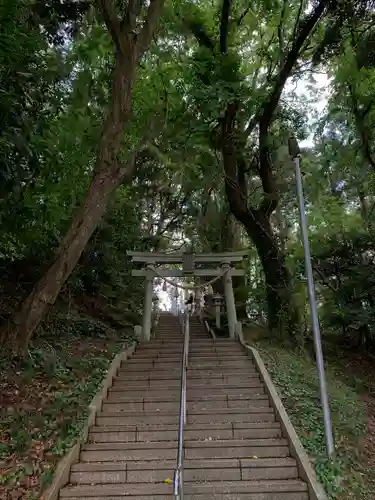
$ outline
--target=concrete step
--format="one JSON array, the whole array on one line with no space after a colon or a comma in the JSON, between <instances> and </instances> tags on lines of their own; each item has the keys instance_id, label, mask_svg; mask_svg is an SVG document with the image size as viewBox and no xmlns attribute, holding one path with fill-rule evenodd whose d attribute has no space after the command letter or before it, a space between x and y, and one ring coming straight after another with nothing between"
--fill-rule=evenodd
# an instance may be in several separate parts
<instances>
[{"instance_id":1,"label":"concrete step","mask_svg":"<svg viewBox=\"0 0 375 500\"><path fill-rule=\"evenodd\" d=\"M156 441L154 442L138 442L104 443L86 444L82 446L80 457L80 462L106 462L129 461L170 460L176 460L177 446L177 441Z\"/></svg>"},{"instance_id":2,"label":"concrete step","mask_svg":"<svg viewBox=\"0 0 375 500\"><path fill-rule=\"evenodd\" d=\"M187 418L188 422L196 423L235 422L271 422L275 421L275 416L272 408L268 407L249 407L244 410L242 409L223 409L203 410L199 413L188 413Z\"/></svg>"},{"instance_id":3,"label":"concrete step","mask_svg":"<svg viewBox=\"0 0 375 500\"><path fill-rule=\"evenodd\" d=\"M234 363L238 361L242 363L246 362L249 366L256 366L251 359L242 354L231 356L225 356L215 355L210 357L204 356L196 356L189 353L189 366L194 368L197 367L216 367L222 365L226 365ZM181 366L182 358L182 352L176 356L172 357L159 356L151 357L144 357L140 355L135 355L133 359L137 361L140 364L152 363L155 365L166 365L170 366L177 365ZM121 366L121 368L126 367L128 363L124 362ZM132 364L137 365L137 362Z\"/></svg>"},{"instance_id":4,"label":"concrete step","mask_svg":"<svg viewBox=\"0 0 375 500\"><path fill-rule=\"evenodd\" d=\"M221 391L217 391L212 394L210 390L205 392L192 390L187 393L187 402L202 402L219 401L223 402L223 408L228 401L230 408L236 400L239 404L239 407L247 405L246 401L250 401L255 397L261 397L265 395L265 391L263 386L247 388L245 393L240 393L241 389L235 388L231 388L229 392ZM122 391L109 389L107 402L142 403L145 401L152 402L157 402L164 401L173 402L180 401L180 393L178 387L168 391L163 390L159 391L154 391L149 388L145 390Z\"/></svg>"},{"instance_id":5,"label":"concrete step","mask_svg":"<svg viewBox=\"0 0 375 500\"><path fill-rule=\"evenodd\" d=\"M225 481L203 482L186 482L184 493L187 495L194 495L198 494L203 495L211 495L211 498L217 498L216 494L228 495L245 494L266 494L263 500L270 499L269 494L274 493L307 493L307 488L306 484L298 480L276 480L272 481ZM126 498L130 495L141 497L144 496L151 496L157 498L161 495L172 495L172 485L160 483L121 483L123 484L89 485L75 485L64 488L60 491L60 498L79 498L86 497L111 499L115 497Z\"/></svg>"},{"instance_id":6,"label":"concrete step","mask_svg":"<svg viewBox=\"0 0 375 500\"><path fill-rule=\"evenodd\" d=\"M203 361L189 357L189 369L192 370L203 369L207 370L228 369L255 369L255 364L249 359L245 357L242 357L238 359L229 360L220 360L222 359ZM171 369L181 369L182 359L182 354L181 357L173 361L158 359L148 360L138 359L136 355L132 360L124 362L120 365L120 370L135 371L147 371L151 369L162 369L166 370Z\"/></svg>"},{"instance_id":7,"label":"concrete step","mask_svg":"<svg viewBox=\"0 0 375 500\"><path fill-rule=\"evenodd\" d=\"M291 479L298 479L298 473L295 460L290 458L277 458L279 459L225 460L185 460L184 465L184 482L211 481L236 481L245 480L249 481ZM70 480L71 484L106 484L129 483L162 483L167 478L172 478L176 464L174 460L165 460L165 461L105 463L101 464L95 463L82 463L73 465Z\"/></svg>"},{"instance_id":8,"label":"concrete step","mask_svg":"<svg viewBox=\"0 0 375 500\"><path fill-rule=\"evenodd\" d=\"M228 429L239 430L248 429L273 428L280 429L280 424L275 421L259 421L257 422L219 422L205 423L187 422L185 429L186 431L193 430L206 430ZM101 426L95 425L91 429L105 429L109 432L113 430L120 431L120 430L127 431L131 431L136 430L140 432L147 431L151 431L178 430L178 423L166 424L158 423L147 424L149 423L128 424L110 424Z\"/></svg>"},{"instance_id":9,"label":"concrete step","mask_svg":"<svg viewBox=\"0 0 375 500\"><path fill-rule=\"evenodd\" d=\"M164 332L162 333L157 333L155 334L155 338L153 341L163 341L169 342L170 340L183 342L184 340L184 336L182 333L178 332ZM202 341L211 340L212 342L212 338L207 335L209 334L200 334L196 335L190 335L189 338L191 343L195 343L197 341L199 342L201 339Z\"/></svg>"},{"instance_id":10,"label":"concrete step","mask_svg":"<svg viewBox=\"0 0 375 500\"><path fill-rule=\"evenodd\" d=\"M310 500L307 492L304 493L272 493L268 494L260 493L248 493L222 494L216 493L212 495L206 493L202 494L184 495L184 500ZM125 495L123 496L107 496L105 500L171 500L171 495ZM69 500L102 500L104 497L91 497L81 496L77 497L73 496Z\"/></svg>"},{"instance_id":11,"label":"concrete step","mask_svg":"<svg viewBox=\"0 0 375 500\"><path fill-rule=\"evenodd\" d=\"M254 413L273 413L274 410L268 406L268 400L264 400L266 406L251 406L248 408L231 408L195 409L191 409L188 413L189 422L196 417L201 418L207 416L208 419L216 416L219 414L228 418L228 422L232 422L233 415L241 415L245 418ZM164 410L166 411L151 410L147 412L139 412L120 410L112 412L104 410L99 413L99 416L111 416L118 417L120 412L122 418L126 418L135 416L139 416L141 418L148 417L173 416L179 413L179 410L173 411ZM110 404L105 408L110 408L114 405ZM102 406L106 405L108 404L104 403ZM202 420L203 423L206 420ZM240 421L246 421L245 419Z\"/></svg>"},{"instance_id":12,"label":"concrete step","mask_svg":"<svg viewBox=\"0 0 375 500\"><path fill-rule=\"evenodd\" d=\"M155 333L155 340L174 338L180 339L184 337L183 333L177 329L172 328L170 329L157 330ZM189 338L192 339L201 339L205 340L208 339L212 340L212 337L206 332L199 332L191 333L190 331L190 335Z\"/></svg>"},{"instance_id":13,"label":"concrete step","mask_svg":"<svg viewBox=\"0 0 375 500\"><path fill-rule=\"evenodd\" d=\"M269 403L268 394L264 393L254 394L250 397L242 398L232 397L230 400L228 396L220 395L215 398L210 394L206 397L202 397L194 399L188 397L187 401L189 409L198 408L246 408L250 406L257 405L263 406L265 402ZM125 410L127 405L129 411L151 411L155 408L159 409L163 407L165 409L171 408L175 405L179 405L180 401L180 397L179 393L173 394L169 393L152 398L143 397L133 398L134 399L117 397L115 392L110 395L103 404L121 405Z\"/></svg>"},{"instance_id":14,"label":"concrete step","mask_svg":"<svg viewBox=\"0 0 375 500\"><path fill-rule=\"evenodd\" d=\"M120 415L118 411L112 413L106 412L100 412L96 418L96 425L102 426L115 425L124 425L149 424L153 424L157 422L160 424L177 424L179 416L177 412L171 413L152 412L144 413L129 412L127 415L123 411Z\"/></svg>"},{"instance_id":15,"label":"concrete step","mask_svg":"<svg viewBox=\"0 0 375 500\"><path fill-rule=\"evenodd\" d=\"M175 401L163 401L157 402L153 401L133 402L128 403L118 402L114 402L110 400L106 400L102 406L102 411L117 412L140 412L159 411L163 412L168 411L179 411L180 405L179 400ZM187 408L189 412L207 409L215 409L238 408L238 401L220 401L210 400L212 401L190 402L187 403ZM269 401L268 396L265 394L261 396L255 397L251 400L244 400L246 404L243 405L244 408L253 407L269 407Z\"/></svg>"},{"instance_id":16,"label":"concrete step","mask_svg":"<svg viewBox=\"0 0 375 500\"><path fill-rule=\"evenodd\" d=\"M247 429L274 428L280 429L280 424L275 421L270 422L232 422L201 423L187 422L185 429L187 431L194 430L205 431L223 429L233 429L233 431ZM91 429L100 429L100 431L107 430L108 432L115 431L133 431L137 430L138 432L151 431L155 431L178 430L178 423L168 424L162 424L158 423L146 424L138 423L140 424L128 424L108 425L100 426L94 425Z\"/></svg>"},{"instance_id":17,"label":"concrete step","mask_svg":"<svg viewBox=\"0 0 375 500\"><path fill-rule=\"evenodd\" d=\"M230 339L217 339L215 341L208 337L204 339L195 340L191 342L189 348L197 350L201 349L222 349L227 348L240 350L244 351L242 345L237 341ZM159 348L167 348L169 351L169 348L176 348L181 343L183 343L183 337L181 334L181 339L177 339L172 342L167 342L163 340L154 339L146 343L140 343L139 349L149 350Z\"/></svg>"},{"instance_id":18,"label":"concrete step","mask_svg":"<svg viewBox=\"0 0 375 500\"><path fill-rule=\"evenodd\" d=\"M192 372L198 370L216 370L221 372L223 370L255 370L255 364L250 360L245 358L232 361L220 361L222 360L203 362L198 360L189 359L188 369ZM182 354L181 359L171 362L156 359L152 361L145 361L134 358L132 363L128 362L121 364L119 371L133 372L137 371L138 372L143 371L148 373L151 370L160 370L164 371L173 370L181 370L182 364Z\"/></svg>"},{"instance_id":19,"label":"concrete step","mask_svg":"<svg viewBox=\"0 0 375 500\"><path fill-rule=\"evenodd\" d=\"M255 364L249 359L245 357L239 357L235 359L231 360L223 360L219 358L215 361L209 360L210 361L204 360L206 361L197 360L191 357L188 359L189 364L188 368L191 370L200 369L210 370L217 369L223 370L224 369L243 369L247 370L250 369L255 369Z\"/></svg>"},{"instance_id":20,"label":"concrete step","mask_svg":"<svg viewBox=\"0 0 375 500\"><path fill-rule=\"evenodd\" d=\"M245 493L225 494L221 494L217 493L213 494L204 493L202 494L184 495L184 500L310 500L307 492L302 492L296 493L290 492L278 493ZM171 495L125 495L107 496L105 500L171 500ZM74 496L69 498L72 500L103 500L103 497Z\"/></svg>"},{"instance_id":21,"label":"concrete step","mask_svg":"<svg viewBox=\"0 0 375 500\"><path fill-rule=\"evenodd\" d=\"M258 374L256 368L251 363L246 367L229 367L224 365L215 367L202 367L201 365L196 367L189 365L188 370L188 378L196 378L200 376L213 378L217 378L221 376L236 375L240 377L250 374ZM171 378L180 377L182 369L181 364L176 366L170 365L158 365L148 370L142 369L141 365L137 367L135 366L124 367L119 369L116 376L125 376L142 377L149 378L158 376L158 378L168 378L168 373Z\"/></svg>"},{"instance_id":22,"label":"concrete step","mask_svg":"<svg viewBox=\"0 0 375 500\"><path fill-rule=\"evenodd\" d=\"M253 378L238 382L238 380L210 380L205 381L199 380L188 380L187 385L188 392L192 391L193 392L200 391L203 395L208 391L213 394L224 393L234 394L239 393L244 394L248 388L264 388L263 384L260 380L260 378ZM156 383L139 382L136 384L138 392L143 390L148 391L154 390L155 392L160 390L169 391L178 390L181 382L172 380L173 381L159 381ZM134 389L134 385L116 378L114 383L109 392L121 391L122 392L126 391L129 396Z\"/></svg>"},{"instance_id":23,"label":"concrete step","mask_svg":"<svg viewBox=\"0 0 375 500\"><path fill-rule=\"evenodd\" d=\"M190 404L212 404L216 407L230 408L237 404L237 407L244 407L251 406L255 400L268 400L268 396L264 391L254 390L252 393L244 395L215 395L211 394L203 395L199 393L195 394L187 394L187 402ZM131 408L136 408L138 404L143 408L151 409L151 405L155 404L160 405L180 402L180 396L179 391L170 392L166 393L161 391L159 394L150 392L139 393L133 397L130 397L126 394L115 392L111 392L104 403L117 403L134 405Z\"/></svg>"},{"instance_id":24,"label":"concrete step","mask_svg":"<svg viewBox=\"0 0 375 500\"><path fill-rule=\"evenodd\" d=\"M242 351L234 351L230 352L223 350L222 352L213 350L208 352L196 351L196 352L189 350L189 360L196 363L224 363L243 362L247 361L251 363L252 361L251 357ZM166 352L162 350L156 351L150 351L150 353L146 353L142 351L136 351L132 358L128 359L124 364L132 362L131 364L136 364L135 361L142 363L157 362L173 363L181 361L181 358L183 350L179 348L178 352Z\"/></svg>"},{"instance_id":25,"label":"concrete step","mask_svg":"<svg viewBox=\"0 0 375 500\"><path fill-rule=\"evenodd\" d=\"M154 402L159 402L163 401L168 402L180 402L180 393L178 389L175 390L166 392L162 390L158 392L152 391L133 391L130 393L127 391L123 393L118 391L109 391L108 396L105 402L120 403L133 403ZM242 406L242 401L250 401L254 398L260 398L265 397L265 392L264 388L254 388L252 389L247 389L245 394L240 394L222 393L214 394L210 393L206 394L202 394L201 391L190 391L187 394L187 402L223 402L224 407L227 402L231 404L236 401Z\"/></svg>"},{"instance_id":26,"label":"concrete step","mask_svg":"<svg viewBox=\"0 0 375 500\"><path fill-rule=\"evenodd\" d=\"M187 379L188 381L192 381L198 379L222 380L227 382L231 379L236 380L246 380L254 378L259 378L259 373L255 369L250 367L248 370L242 368L237 370L233 369L205 370L188 370ZM143 370L139 372L135 371L120 370L114 380L133 381L137 381L176 380L181 381L181 368L178 369L162 370L153 369L148 372Z\"/></svg>"},{"instance_id":27,"label":"concrete step","mask_svg":"<svg viewBox=\"0 0 375 500\"><path fill-rule=\"evenodd\" d=\"M236 346L240 346L239 341L227 338L222 338L214 340L209 336L207 334L207 337L198 339L191 343L191 347L213 347ZM155 345L159 342L162 343L156 338L148 343L151 345ZM184 337L181 334L181 341ZM189 337L192 338L194 337Z\"/></svg>"},{"instance_id":28,"label":"concrete step","mask_svg":"<svg viewBox=\"0 0 375 500\"><path fill-rule=\"evenodd\" d=\"M236 384L241 387L251 383L260 384L260 378L258 373L247 373L240 376L234 375L220 375L208 378L205 375L198 377L189 376L186 383L187 390L194 387L217 387ZM142 377L142 375L133 377L122 374L114 377L113 387L120 385L124 387L129 387L130 382L137 382L137 386L140 390L143 387L157 387L166 389L169 387L180 387L181 381L181 375L170 375L169 377L161 378L151 376Z\"/></svg>"},{"instance_id":29,"label":"concrete step","mask_svg":"<svg viewBox=\"0 0 375 500\"><path fill-rule=\"evenodd\" d=\"M251 459L251 457L264 458L270 458L289 457L289 449L287 439L271 439L253 439L198 441L186 441L185 446L184 455L186 459L227 459L236 458Z\"/></svg>"},{"instance_id":30,"label":"concrete step","mask_svg":"<svg viewBox=\"0 0 375 500\"><path fill-rule=\"evenodd\" d=\"M270 422L275 421L275 417L273 409L269 407L250 407L245 409L241 408L238 409L234 408L206 410L199 410L196 412L188 412L187 417L187 421L193 423L238 422ZM141 413L129 412L111 412L105 411L99 413L96 420L96 425L123 425L121 424L136 425L137 423L152 424L157 422L161 424L173 424L178 422L178 412L145 412Z\"/></svg>"},{"instance_id":31,"label":"concrete step","mask_svg":"<svg viewBox=\"0 0 375 500\"><path fill-rule=\"evenodd\" d=\"M196 363L201 363L223 361L231 361L239 359L247 359L251 362L251 358L244 353L239 352L229 353L223 352L221 354L215 351L205 354L193 353L189 350L189 361ZM170 353L166 353L162 351L159 351L154 354L145 354L140 351L136 351L136 352L132 359L136 359L140 362L148 361L152 360L164 362L177 362L181 361L182 350L178 354Z\"/></svg>"},{"instance_id":32,"label":"concrete step","mask_svg":"<svg viewBox=\"0 0 375 500\"><path fill-rule=\"evenodd\" d=\"M190 355L194 355L203 356L217 354L233 355L244 354L244 348L240 345L217 346L197 347L191 345L189 349ZM170 345L164 344L159 345L151 346L141 346L137 349L136 354L142 353L144 355L155 355L161 354L176 355L182 353L183 349L183 346Z\"/></svg>"},{"instance_id":33,"label":"concrete step","mask_svg":"<svg viewBox=\"0 0 375 500\"><path fill-rule=\"evenodd\" d=\"M152 442L176 440L178 435L178 430L176 425L174 430L165 430L161 429L157 430L120 431L90 432L89 442L94 443L107 443ZM232 428L225 429L219 429L213 430L209 429L201 430L185 430L184 435L185 439L194 440L199 440L203 439L203 431L207 439L231 439L234 433ZM264 437L279 437L278 432L273 429L268 432L269 436L264 432ZM98 427L98 429L108 429L105 427Z\"/></svg>"},{"instance_id":34,"label":"concrete step","mask_svg":"<svg viewBox=\"0 0 375 500\"><path fill-rule=\"evenodd\" d=\"M184 431L184 439L189 440L244 439L255 439L282 438L281 426L276 422L254 422L252 423L247 423L201 424L191 424L186 427ZM176 440L178 434L178 428L177 424L166 424L161 426L96 426L92 428L89 437L90 442L105 442L110 443L114 442L161 441Z\"/></svg>"}]
</instances>

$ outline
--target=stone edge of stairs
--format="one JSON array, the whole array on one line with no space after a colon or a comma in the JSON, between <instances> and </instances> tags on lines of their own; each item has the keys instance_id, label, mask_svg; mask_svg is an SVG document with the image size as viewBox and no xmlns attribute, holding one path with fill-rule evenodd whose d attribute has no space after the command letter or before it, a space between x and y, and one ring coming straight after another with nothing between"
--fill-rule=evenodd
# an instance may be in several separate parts
<instances>
[{"instance_id":1,"label":"stone edge of stairs","mask_svg":"<svg viewBox=\"0 0 375 500\"><path fill-rule=\"evenodd\" d=\"M70 474L72 465L78 461L82 445L87 441L90 428L95 423L96 415L100 411L103 401L107 396L107 391L112 385L113 381L122 362L127 360L134 354L137 344L135 341L130 344L128 348L122 351L115 356L110 364L106 374L96 394L93 398L88 408L89 412L83 432L81 436L73 446L59 461L53 476L52 482L48 488L42 493L43 500L58 500L60 490L69 483Z\"/></svg>"},{"instance_id":2,"label":"stone edge of stairs","mask_svg":"<svg viewBox=\"0 0 375 500\"><path fill-rule=\"evenodd\" d=\"M258 351L245 343L241 335L239 341L248 354L253 360L263 382L276 416L276 420L281 424L283 434L289 443L291 455L297 462L298 470L300 478L306 482L308 486L310 500L327 500L327 496L317 479L314 470L298 436L289 418L276 389ZM78 460L81 447L87 440L89 429L94 424L97 413L100 411L102 404L122 362L130 358L134 353L136 346L136 342L133 342L128 348L115 356L110 365L106 375L97 393L92 400L89 406L89 413L83 433L79 440L59 462L53 476L52 484L43 493L44 500L58 500L59 492L69 481L70 473L72 465Z\"/></svg>"},{"instance_id":3,"label":"stone edge of stairs","mask_svg":"<svg viewBox=\"0 0 375 500\"><path fill-rule=\"evenodd\" d=\"M318 480L309 458L298 436L282 402L276 388L258 351L253 347L245 343L240 329L239 341L252 359L258 371L265 388L266 392L269 396L270 404L275 413L276 419L281 425L283 437L288 440L290 450L290 454L297 462L299 477L308 484L309 500L329 500L322 486Z\"/></svg>"}]
</instances>

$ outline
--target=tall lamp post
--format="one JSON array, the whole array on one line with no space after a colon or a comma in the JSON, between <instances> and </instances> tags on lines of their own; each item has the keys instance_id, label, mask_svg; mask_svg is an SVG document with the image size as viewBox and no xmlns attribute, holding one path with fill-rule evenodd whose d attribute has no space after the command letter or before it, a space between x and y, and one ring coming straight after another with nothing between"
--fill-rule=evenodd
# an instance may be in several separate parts
<instances>
[{"instance_id":1,"label":"tall lamp post","mask_svg":"<svg viewBox=\"0 0 375 500\"><path fill-rule=\"evenodd\" d=\"M309 242L304 199L303 187L300 166L300 151L298 143L295 137L289 138L289 153L294 163L300 221L300 227L304 250L305 265L305 269L308 285L308 294L311 312L313 334L318 376L319 378L321 405L323 409L324 424L327 452L330 457L334 454L334 445L330 412L322 349L321 338L314 283Z\"/></svg>"}]
</instances>

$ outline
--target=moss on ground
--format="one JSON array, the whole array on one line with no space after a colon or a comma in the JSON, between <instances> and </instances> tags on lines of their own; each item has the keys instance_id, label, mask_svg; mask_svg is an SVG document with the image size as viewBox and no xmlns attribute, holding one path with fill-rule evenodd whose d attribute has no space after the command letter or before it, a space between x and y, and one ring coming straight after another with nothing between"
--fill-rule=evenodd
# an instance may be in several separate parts
<instances>
[{"instance_id":1,"label":"moss on ground","mask_svg":"<svg viewBox=\"0 0 375 500\"><path fill-rule=\"evenodd\" d=\"M367 431L367 418L365 406L358 391L350 386L337 368L326 367L331 413L336 449L335 460L329 460L326 455L323 414L320 403L318 379L314 362L309 356L263 341L254 345L259 351L271 375L296 430L315 467L317 475L331 499L345 499L368 500L374 498L375 471L367 467L367 458L362 449L361 442Z\"/></svg>"}]
</instances>

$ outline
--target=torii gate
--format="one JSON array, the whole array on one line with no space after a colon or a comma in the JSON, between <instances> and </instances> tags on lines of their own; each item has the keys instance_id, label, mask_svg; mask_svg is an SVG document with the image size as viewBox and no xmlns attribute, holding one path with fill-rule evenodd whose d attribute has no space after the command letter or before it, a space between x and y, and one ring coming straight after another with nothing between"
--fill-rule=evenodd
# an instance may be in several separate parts
<instances>
[{"instance_id":1,"label":"torii gate","mask_svg":"<svg viewBox=\"0 0 375 500\"><path fill-rule=\"evenodd\" d=\"M157 276L168 278L171 277L194 276L201 277L217 277L223 275L224 281L225 298L228 317L229 334L233 339L235 336L237 319L232 282L232 276L243 276L245 273L244 269L234 269L231 264L241 262L248 252L246 250L242 251L223 253L198 253L178 252L169 254L156 252L141 252L127 251L127 255L131 256L134 263L144 263L145 269L132 271L132 276L145 277L145 294L142 331L142 339L146 341L150 339L151 332L152 312L153 283L153 279ZM194 265L203 263L217 263L219 268L213 269L196 269ZM168 269L168 270L157 268L159 264L181 264L183 269Z\"/></svg>"}]
</instances>

